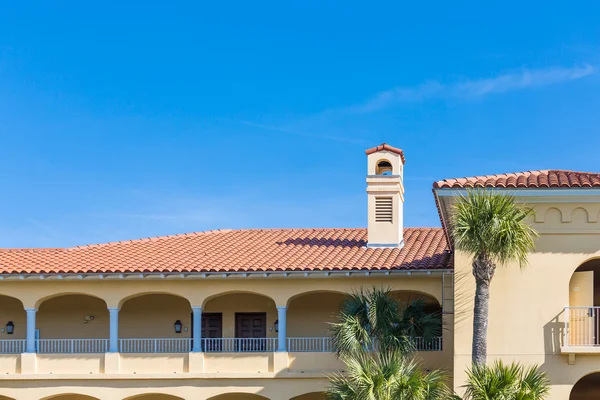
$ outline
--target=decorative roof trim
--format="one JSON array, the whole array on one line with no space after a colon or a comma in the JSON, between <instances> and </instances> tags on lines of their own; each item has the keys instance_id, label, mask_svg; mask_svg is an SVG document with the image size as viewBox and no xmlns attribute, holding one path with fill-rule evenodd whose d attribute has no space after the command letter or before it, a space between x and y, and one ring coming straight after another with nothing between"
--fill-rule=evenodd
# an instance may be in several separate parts
<instances>
[{"instance_id":1,"label":"decorative roof trim","mask_svg":"<svg viewBox=\"0 0 600 400\"><path fill-rule=\"evenodd\" d=\"M403 276L427 276L453 273L452 269L395 270L371 270L359 269L361 270L341 271L307 271L285 272L281 271L265 272L240 272L186 273L98 273L64 274L0 274L0 281L6 280L13 281L54 280L141 280L166 279L187 279L191 280L206 279L227 279L246 278L250 279L263 278L322 278L327 277L331 278L354 277Z\"/></svg>"},{"instance_id":2,"label":"decorative roof trim","mask_svg":"<svg viewBox=\"0 0 600 400\"><path fill-rule=\"evenodd\" d=\"M600 195L600 188L527 188L511 188L497 187L479 187L475 188L468 187L464 188L434 188L433 190L436 195L442 197L448 197L464 195L466 193L470 190L477 189L511 193L518 197L566 197L573 198L577 196L585 197L598 196Z\"/></svg>"}]
</instances>

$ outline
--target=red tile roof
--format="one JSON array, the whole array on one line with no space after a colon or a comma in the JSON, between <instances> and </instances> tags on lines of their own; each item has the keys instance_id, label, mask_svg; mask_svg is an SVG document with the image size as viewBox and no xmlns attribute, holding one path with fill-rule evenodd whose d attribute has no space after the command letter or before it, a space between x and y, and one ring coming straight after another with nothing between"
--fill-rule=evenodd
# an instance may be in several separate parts
<instances>
[{"instance_id":1,"label":"red tile roof","mask_svg":"<svg viewBox=\"0 0 600 400\"><path fill-rule=\"evenodd\" d=\"M389 151L400 155L402 160L403 165L405 162L405 158L403 150L396 148L385 143L382 143L381 145L368 149L365 151L367 155L373 154L373 153L381 151Z\"/></svg>"},{"instance_id":2,"label":"red tile roof","mask_svg":"<svg viewBox=\"0 0 600 400\"><path fill-rule=\"evenodd\" d=\"M438 228L407 228L404 233L405 245L403 249L381 248L366 248L367 229L281 229L212 231L61 249L0 249L0 274L8 274L95 273L203 272L305 271L396 270L441 269L452 268L452 256L448 249L443 229Z\"/></svg>"},{"instance_id":3,"label":"red tile roof","mask_svg":"<svg viewBox=\"0 0 600 400\"><path fill-rule=\"evenodd\" d=\"M479 176L443 180L434 183L434 188L472 188L476 187L497 188L581 188L600 187L600 173L590 173L565 170L539 170L514 173Z\"/></svg>"}]
</instances>

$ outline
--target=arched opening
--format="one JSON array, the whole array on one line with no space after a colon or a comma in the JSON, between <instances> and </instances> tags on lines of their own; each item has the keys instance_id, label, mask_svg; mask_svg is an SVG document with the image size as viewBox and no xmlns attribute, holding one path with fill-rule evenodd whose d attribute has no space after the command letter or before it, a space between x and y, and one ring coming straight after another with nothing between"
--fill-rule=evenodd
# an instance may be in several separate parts
<instances>
[{"instance_id":1,"label":"arched opening","mask_svg":"<svg viewBox=\"0 0 600 400\"><path fill-rule=\"evenodd\" d=\"M76 294L69 294L51 298L42 302L38 310L36 318L36 336L39 340L36 345L39 353L98 353L107 351L107 342L109 335L109 316L107 306L104 300L91 296Z\"/></svg>"},{"instance_id":2,"label":"arched opening","mask_svg":"<svg viewBox=\"0 0 600 400\"><path fill-rule=\"evenodd\" d=\"M426 312L430 314L441 314L442 308L440 304L436 298L428 294L420 292L415 291L399 290L391 290L391 296L400 301L403 306L407 306L415 302L422 302L424 306Z\"/></svg>"},{"instance_id":3,"label":"arched opening","mask_svg":"<svg viewBox=\"0 0 600 400\"><path fill-rule=\"evenodd\" d=\"M150 394L142 394L129 397L123 400L185 400L182 398L177 396L165 394L152 393Z\"/></svg>"},{"instance_id":4,"label":"arched opening","mask_svg":"<svg viewBox=\"0 0 600 400\"><path fill-rule=\"evenodd\" d=\"M120 352L125 353L135 352L170 353L188 352L191 348L192 327L191 320L191 305L187 299L172 294L147 294L128 299L123 304L119 313L119 326Z\"/></svg>"},{"instance_id":5,"label":"arched opening","mask_svg":"<svg viewBox=\"0 0 600 400\"><path fill-rule=\"evenodd\" d=\"M229 293L213 297L205 303L202 314L202 335L205 352L268 351L276 351L277 326L276 328L277 312L275 302L270 298L259 294L243 293Z\"/></svg>"},{"instance_id":6,"label":"arched opening","mask_svg":"<svg viewBox=\"0 0 600 400\"><path fill-rule=\"evenodd\" d=\"M569 400L593 400L600 399L600 373L593 373L582 378L577 382L571 391L569 398Z\"/></svg>"},{"instance_id":7,"label":"arched opening","mask_svg":"<svg viewBox=\"0 0 600 400\"><path fill-rule=\"evenodd\" d=\"M322 392L316 392L312 393L308 393L294 397L289 400L325 400L326 398L326 394Z\"/></svg>"},{"instance_id":8,"label":"arched opening","mask_svg":"<svg viewBox=\"0 0 600 400\"><path fill-rule=\"evenodd\" d=\"M428 294L416 291L398 290L394 290L390 294L400 302L401 307L405 308L412 307L413 311L418 306L418 312L425 317L418 321L414 321L415 327L415 346L417 351L438 351L442 350L442 309L441 305L436 298ZM434 337L427 339L421 336L426 332L436 332Z\"/></svg>"},{"instance_id":9,"label":"arched opening","mask_svg":"<svg viewBox=\"0 0 600 400\"><path fill-rule=\"evenodd\" d=\"M380 160L377 162L376 169L376 174L379 175L392 175L393 171L391 163L387 160Z\"/></svg>"},{"instance_id":10,"label":"arched opening","mask_svg":"<svg viewBox=\"0 0 600 400\"><path fill-rule=\"evenodd\" d=\"M14 399L9 397L3 396L0 395L0 400L16 400Z\"/></svg>"},{"instance_id":11,"label":"arched opening","mask_svg":"<svg viewBox=\"0 0 600 400\"><path fill-rule=\"evenodd\" d=\"M24 340L26 336L26 314L22 302L16 298L0 295L0 353L20 353L24 351Z\"/></svg>"},{"instance_id":12,"label":"arched opening","mask_svg":"<svg viewBox=\"0 0 600 400\"><path fill-rule=\"evenodd\" d=\"M86 395L78 394L58 394L60 395L55 395L41 399L44 400L99 400L98 398Z\"/></svg>"},{"instance_id":13,"label":"arched opening","mask_svg":"<svg viewBox=\"0 0 600 400\"><path fill-rule=\"evenodd\" d=\"M222 394L212 397L206 400L268 400L268 398L256 394L248 393L225 393L227 394Z\"/></svg>"},{"instance_id":14,"label":"arched opening","mask_svg":"<svg viewBox=\"0 0 600 400\"><path fill-rule=\"evenodd\" d=\"M600 339L598 335L600 332L600 259L593 259L584 263L577 268L570 279L569 288L569 306L568 310L569 328L567 334L568 345L573 346L585 346L600 345Z\"/></svg>"},{"instance_id":15,"label":"arched opening","mask_svg":"<svg viewBox=\"0 0 600 400\"><path fill-rule=\"evenodd\" d=\"M331 323L336 322L342 303L349 295L337 292L308 292L293 298L288 304L287 317L287 331L289 350L291 352L330 352L334 350L331 345L330 334Z\"/></svg>"}]
</instances>

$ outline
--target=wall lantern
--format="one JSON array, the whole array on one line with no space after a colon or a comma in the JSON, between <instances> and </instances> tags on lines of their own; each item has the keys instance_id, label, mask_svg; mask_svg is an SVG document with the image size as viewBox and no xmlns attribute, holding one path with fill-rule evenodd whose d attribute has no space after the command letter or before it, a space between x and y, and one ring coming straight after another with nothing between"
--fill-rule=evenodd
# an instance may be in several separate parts
<instances>
[{"instance_id":1,"label":"wall lantern","mask_svg":"<svg viewBox=\"0 0 600 400\"><path fill-rule=\"evenodd\" d=\"M182 324L180 320L177 320L174 324L175 333L180 334L182 330Z\"/></svg>"},{"instance_id":2,"label":"wall lantern","mask_svg":"<svg viewBox=\"0 0 600 400\"><path fill-rule=\"evenodd\" d=\"M6 325L6 330L7 334L13 334L14 332L14 323L11 321L9 321Z\"/></svg>"},{"instance_id":3,"label":"wall lantern","mask_svg":"<svg viewBox=\"0 0 600 400\"><path fill-rule=\"evenodd\" d=\"M277 319L274 323L274 328L276 332L279 332L279 322Z\"/></svg>"}]
</instances>

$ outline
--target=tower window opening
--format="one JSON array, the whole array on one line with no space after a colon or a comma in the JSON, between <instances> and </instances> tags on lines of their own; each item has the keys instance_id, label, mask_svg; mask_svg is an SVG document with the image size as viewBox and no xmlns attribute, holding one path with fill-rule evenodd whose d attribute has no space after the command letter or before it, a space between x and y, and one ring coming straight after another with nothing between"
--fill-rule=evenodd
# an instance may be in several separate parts
<instances>
[{"instance_id":1,"label":"tower window opening","mask_svg":"<svg viewBox=\"0 0 600 400\"><path fill-rule=\"evenodd\" d=\"M392 166L390 162L386 160L382 160L377 163L376 170L376 174L379 175L392 175Z\"/></svg>"}]
</instances>

